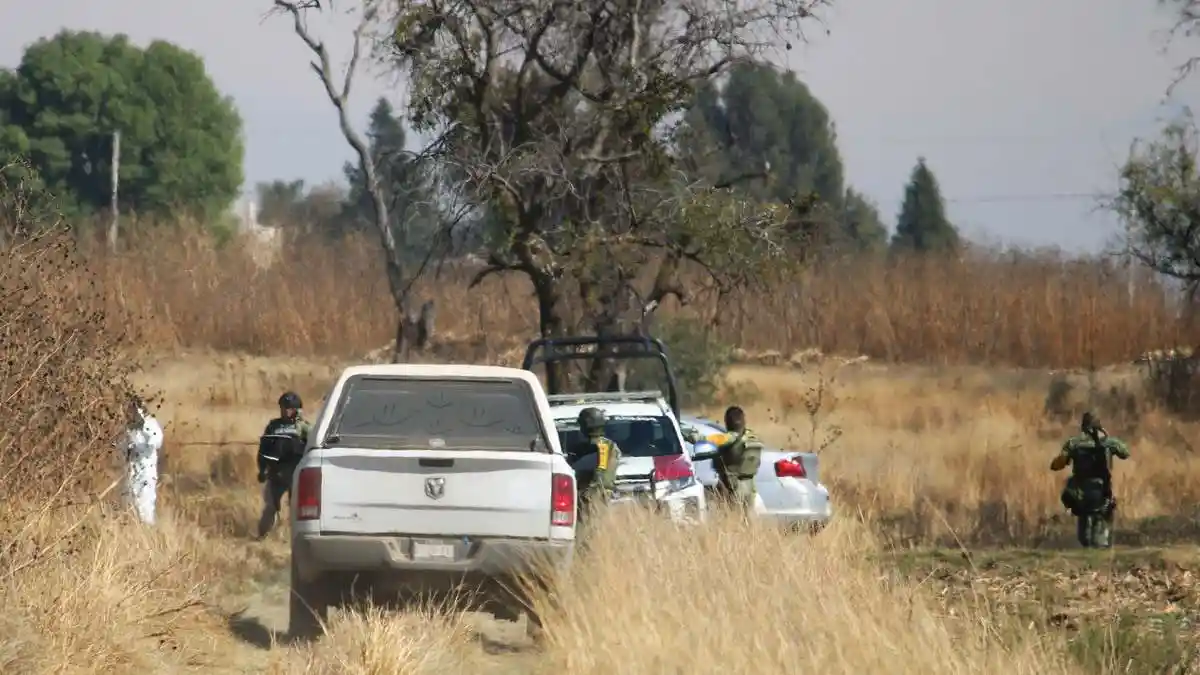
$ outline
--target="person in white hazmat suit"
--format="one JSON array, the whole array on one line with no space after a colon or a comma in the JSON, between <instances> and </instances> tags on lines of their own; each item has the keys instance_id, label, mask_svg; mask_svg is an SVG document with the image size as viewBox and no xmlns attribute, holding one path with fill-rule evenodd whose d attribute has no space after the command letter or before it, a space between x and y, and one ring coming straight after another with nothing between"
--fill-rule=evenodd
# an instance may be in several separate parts
<instances>
[{"instance_id":1,"label":"person in white hazmat suit","mask_svg":"<svg viewBox=\"0 0 1200 675\"><path fill-rule=\"evenodd\" d=\"M158 479L158 456L163 443L164 434L160 423L146 411L138 398L130 398L127 407L127 425L124 446L126 465L125 485L123 492L126 502L133 507L139 519L144 523L152 525L155 521L156 494Z\"/></svg>"}]
</instances>

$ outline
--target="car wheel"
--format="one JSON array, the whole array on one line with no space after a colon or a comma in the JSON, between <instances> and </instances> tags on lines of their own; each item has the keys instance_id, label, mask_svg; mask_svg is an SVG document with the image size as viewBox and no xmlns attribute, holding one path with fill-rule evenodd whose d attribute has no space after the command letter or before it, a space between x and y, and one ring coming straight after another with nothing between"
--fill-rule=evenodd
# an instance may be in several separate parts
<instances>
[{"instance_id":1,"label":"car wheel","mask_svg":"<svg viewBox=\"0 0 1200 675\"><path fill-rule=\"evenodd\" d=\"M296 640L312 640L324 633L324 623L327 619L329 608L336 603L335 590L328 581L319 577L311 581L303 581L298 574L296 562L293 557L291 569L291 579L289 597L289 625L288 630L289 638Z\"/></svg>"}]
</instances>

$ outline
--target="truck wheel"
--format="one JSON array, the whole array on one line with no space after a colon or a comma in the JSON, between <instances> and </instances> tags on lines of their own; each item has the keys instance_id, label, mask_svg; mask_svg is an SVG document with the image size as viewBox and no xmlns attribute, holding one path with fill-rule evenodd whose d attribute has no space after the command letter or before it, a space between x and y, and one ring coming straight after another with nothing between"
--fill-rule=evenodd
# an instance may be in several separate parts
<instances>
[{"instance_id":1,"label":"truck wheel","mask_svg":"<svg viewBox=\"0 0 1200 675\"><path fill-rule=\"evenodd\" d=\"M291 570L291 579L289 597L289 623L288 634L291 639L308 640L318 638L323 632L323 622L327 620L329 607L335 604L336 599L327 580L319 578L309 582L301 580L297 572L296 564L293 559Z\"/></svg>"}]
</instances>

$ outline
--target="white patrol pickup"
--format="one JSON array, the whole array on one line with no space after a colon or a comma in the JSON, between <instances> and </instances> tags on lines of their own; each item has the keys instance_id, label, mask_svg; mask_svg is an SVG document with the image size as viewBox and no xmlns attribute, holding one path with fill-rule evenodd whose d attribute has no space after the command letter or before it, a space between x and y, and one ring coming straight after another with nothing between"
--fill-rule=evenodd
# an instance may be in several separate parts
<instances>
[{"instance_id":1,"label":"white patrol pickup","mask_svg":"<svg viewBox=\"0 0 1200 675\"><path fill-rule=\"evenodd\" d=\"M576 494L574 473L563 455L548 401L537 376L526 370L491 366L398 364L350 367L342 372L315 421L306 453L295 474L291 515L291 634L298 636L319 633L319 621L350 587L374 589L381 587L450 589L462 581L479 580L483 589L511 588L514 578L547 561L562 566L569 565L574 551ZM496 613L513 611L512 597L505 597Z\"/></svg>"},{"instance_id":2,"label":"white patrol pickup","mask_svg":"<svg viewBox=\"0 0 1200 675\"><path fill-rule=\"evenodd\" d=\"M578 425L579 412L592 406L603 411L606 417L605 436L620 446L621 458L617 472L619 496L625 484L652 477L655 488L654 499L668 511L673 520L681 522L703 522L708 514L704 486L697 480L695 467L684 443L678 420L659 391L641 392L613 392L552 395L548 397L561 445L565 450L585 439ZM586 470L594 469L597 459L594 454L580 459L575 468Z\"/></svg>"}]
</instances>

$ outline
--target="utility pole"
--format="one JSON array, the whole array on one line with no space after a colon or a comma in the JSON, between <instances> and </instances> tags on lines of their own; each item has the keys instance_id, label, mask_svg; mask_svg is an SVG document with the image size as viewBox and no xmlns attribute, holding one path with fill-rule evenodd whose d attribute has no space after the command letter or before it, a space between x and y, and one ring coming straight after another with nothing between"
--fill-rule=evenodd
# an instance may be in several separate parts
<instances>
[{"instance_id":1,"label":"utility pole","mask_svg":"<svg viewBox=\"0 0 1200 675\"><path fill-rule=\"evenodd\" d=\"M113 132L112 137L111 170L111 201L110 205L111 215L111 220L108 232L108 242L110 250L115 252L117 247L119 220L119 210L118 206L119 186L120 146L121 135L119 130Z\"/></svg>"}]
</instances>

